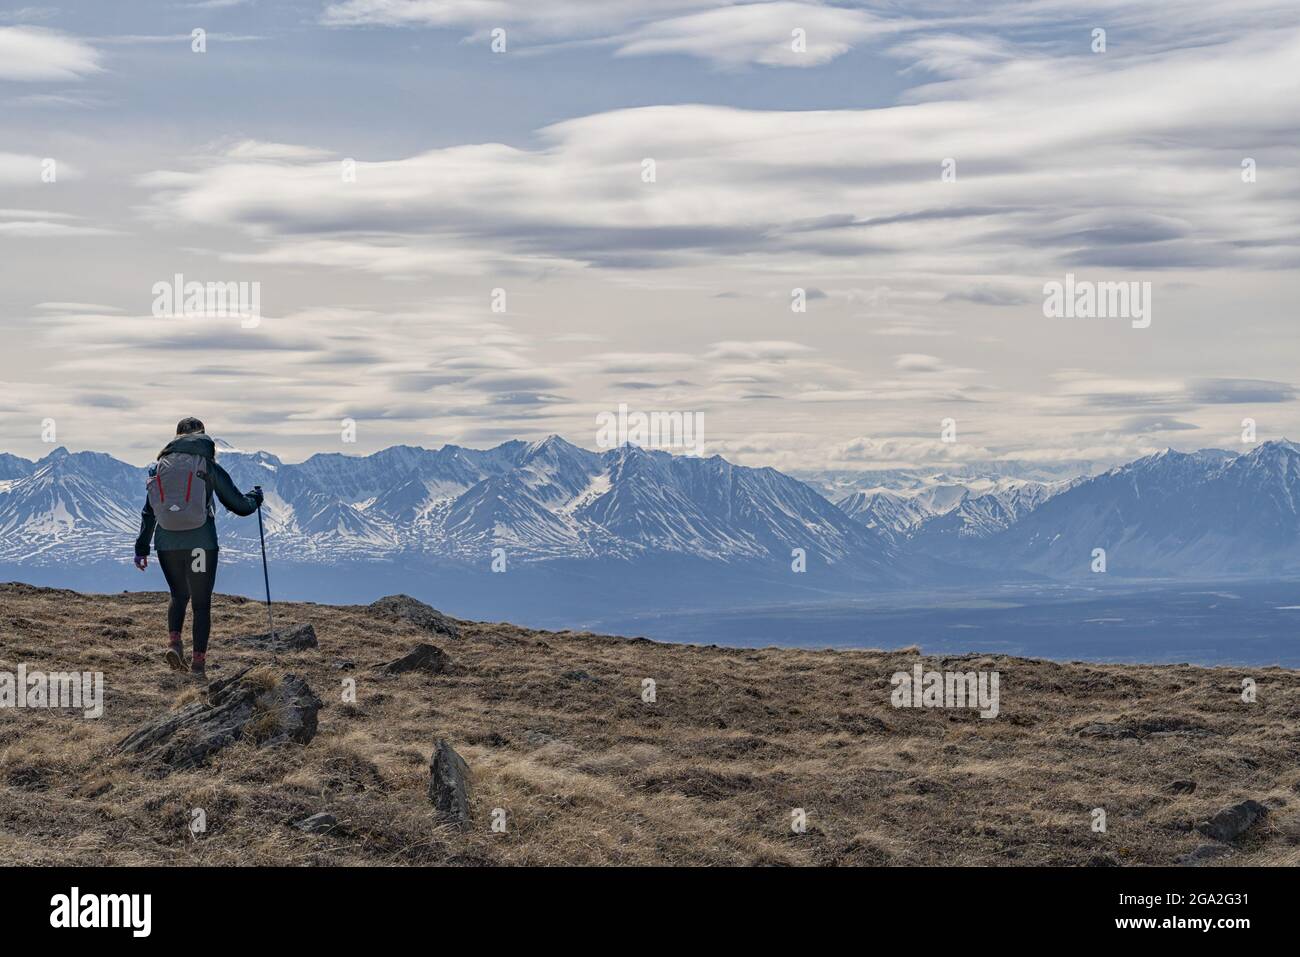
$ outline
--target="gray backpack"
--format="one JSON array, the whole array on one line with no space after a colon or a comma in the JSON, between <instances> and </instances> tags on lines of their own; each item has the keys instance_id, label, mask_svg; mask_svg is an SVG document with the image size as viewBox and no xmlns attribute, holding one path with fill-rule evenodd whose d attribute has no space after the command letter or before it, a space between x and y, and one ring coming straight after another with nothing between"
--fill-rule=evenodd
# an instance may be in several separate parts
<instances>
[{"instance_id":1,"label":"gray backpack","mask_svg":"<svg viewBox=\"0 0 1300 957\"><path fill-rule=\"evenodd\" d=\"M171 452L158 459L155 469L148 482L148 499L160 527L169 531L181 531L197 529L206 523L209 513L210 485L208 479L209 461L206 457L191 453Z\"/></svg>"}]
</instances>

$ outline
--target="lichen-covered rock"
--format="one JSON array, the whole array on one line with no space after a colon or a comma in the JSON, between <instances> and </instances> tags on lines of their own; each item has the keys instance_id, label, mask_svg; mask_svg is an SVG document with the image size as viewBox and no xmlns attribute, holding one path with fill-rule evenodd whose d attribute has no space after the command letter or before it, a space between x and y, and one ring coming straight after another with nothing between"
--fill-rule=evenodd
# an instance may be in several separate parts
<instances>
[{"instance_id":1,"label":"lichen-covered rock","mask_svg":"<svg viewBox=\"0 0 1300 957\"><path fill-rule=\"evenodd\" d=\"M308 744L316 734L318 713L321 703L303 678L290 674L278 678L246 668L227 678L212 683L208 688L206 699L191 703L140 726L114 748L114 753L133 754L157 761L168 770L183 770L201 765L213 754L243 739L251 740L260 746L286 741Z\"/></svg>"},{"instance_id":2,"label":"lichen-covered rock","mask_svg":"<svg viewBox=\"0 0 1300 957\"><path fill-rule=\"evenodd\" d=\"M379 617L389 620L409 622L429 632L455 638L459 636L459 629L454 621L430 606L404 594L383 597L367 606L370 611Z\"/></svg>"},{"instance_id":3,"label":"lichen-covered rock","mask_svg":"<svg viewBox=\"0 0 1300 957\"><path fill-rule=\"evenodd\" d=\"M1226 843L1234 841L1257 823L1267 816L1268 808L1255 800L1248 800L1221 809L1208 820L1198 825L1196 829L1204 835Z\"/></svg>"},{"instance_id":4,"label":"lichen-covered rock","mask_svg":"<svg viewBox=\"0 0 1300 957\"><path fill-rule=\"evenodd\" d=\"M269 632L234 636L233 641L258 646L270 651L293 651L320 647L313 627L309 622L281 628L277 628L273 634Z\"/></svg>"},{"instance_id":5,"label":"lichen-covered rock","mask_svg":"<svg viewBox=\"0 0 1300 957\"><path fill-rule=\"evenodd\" d=\"M469 800L469 768L461 756L444 739L438 739L431 759L428 792L429 798L439 816L448 822L464 827L470 821Z\"/></svg>"},{"instance_id":6,"label":"lichen-covered rock","mask_svg":"<svg viewBox=\"0 0 1300 957\"><path fill-rule=\"evenodd\" d=\"M448 657L442 650L431 644L421 643L406 655L382 665L376 666L376 670L384 674L398 674L413 671L421 671L432 674L440 674L446 671L449 663Z\"/></svg>"}]
</instances>

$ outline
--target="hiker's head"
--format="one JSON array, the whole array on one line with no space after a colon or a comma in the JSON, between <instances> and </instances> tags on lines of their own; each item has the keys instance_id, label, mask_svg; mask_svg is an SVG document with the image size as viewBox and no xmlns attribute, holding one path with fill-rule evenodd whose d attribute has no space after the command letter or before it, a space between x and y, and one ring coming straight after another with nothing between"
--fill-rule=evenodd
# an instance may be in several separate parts
<instances>
[{"instance_id":1,"label":"hiker's head","mask_svg":"<svg viewBox=\"0 0 1300 957\"><path fill-rule=\"evenodd\" d=\"M176 427L176 435L180 436L197 433L201 433L206 430L202 421L194 417L186 417L179 421Z\"/></svg>"}]
</instances>

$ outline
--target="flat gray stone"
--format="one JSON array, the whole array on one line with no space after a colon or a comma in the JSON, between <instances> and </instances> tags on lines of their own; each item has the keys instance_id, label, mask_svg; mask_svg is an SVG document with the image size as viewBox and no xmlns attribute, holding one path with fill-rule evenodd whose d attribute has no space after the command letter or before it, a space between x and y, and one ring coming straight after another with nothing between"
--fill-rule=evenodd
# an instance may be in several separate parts
<instances>
[{"instance_id":1,"label":"flat gray stone","mask_svg":"<svg viewBox=\"0 0 1300 957\"><path fill-rule=\"evenodd\" d=\"M337 825L337 819L332 814L321 812L293 823L294 827L307 833L324 833L334 829Z\"/></svg>"}]
</instances>

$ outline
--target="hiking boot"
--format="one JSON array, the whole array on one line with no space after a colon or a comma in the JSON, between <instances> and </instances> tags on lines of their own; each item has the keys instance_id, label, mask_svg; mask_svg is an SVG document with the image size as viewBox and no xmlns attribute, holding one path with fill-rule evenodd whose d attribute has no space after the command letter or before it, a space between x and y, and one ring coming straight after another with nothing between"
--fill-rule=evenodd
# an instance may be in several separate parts
<instances>
[{"instance_id":1,"label":"hiking boot","mask_svg":"<svg viewBox=\"0 0 1300 957\"><path fill-rule=\"evenodd\" d=\"M195 653L188 668L197 680L207 681L206 668L206 653Z\"/></svg>"},{"instance_id":2,"label":"hiking boot","mask_svg":"<svg viewBox=\"0 0 1300 957\"><path fill-rule=\"evenodd\" d=\"M165 655L166 662L173 671L185 672L190 670L184 659L182 639L179 632L169 633L169 645Z\"/></svg>"}]
</instances>

